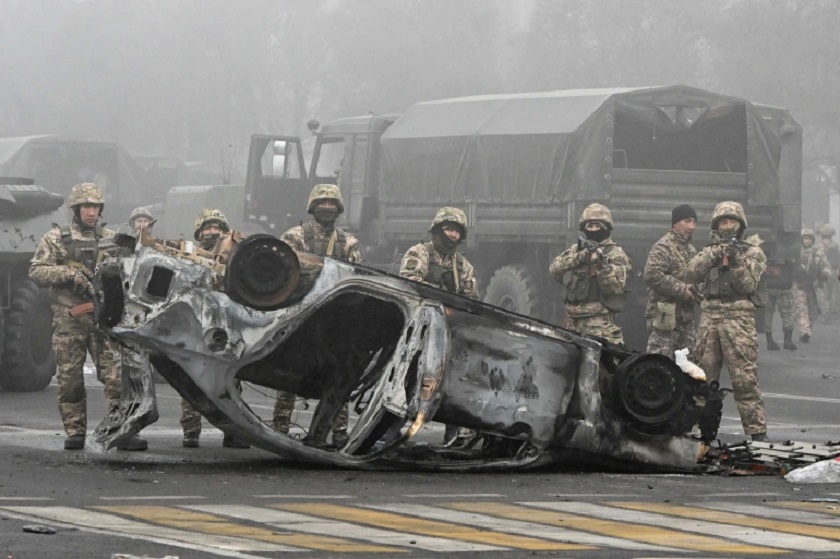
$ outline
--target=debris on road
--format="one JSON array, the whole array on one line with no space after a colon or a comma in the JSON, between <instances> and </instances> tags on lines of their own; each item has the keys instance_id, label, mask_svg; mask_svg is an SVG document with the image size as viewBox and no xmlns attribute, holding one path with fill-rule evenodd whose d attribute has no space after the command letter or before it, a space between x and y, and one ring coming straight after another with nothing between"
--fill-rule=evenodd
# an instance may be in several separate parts
<instances>
[{"instance_id":1,"label":"debris on road","mask_svg":"<svg viewBox=\"0 0 840 559\"><path fill-rule=\"evenodd\" d=\"M22 528L23 531L29 533L42 534L51 535L56 534L56 530L54 528L44 525L24 525Z\"/></svg>"}]
</instances>

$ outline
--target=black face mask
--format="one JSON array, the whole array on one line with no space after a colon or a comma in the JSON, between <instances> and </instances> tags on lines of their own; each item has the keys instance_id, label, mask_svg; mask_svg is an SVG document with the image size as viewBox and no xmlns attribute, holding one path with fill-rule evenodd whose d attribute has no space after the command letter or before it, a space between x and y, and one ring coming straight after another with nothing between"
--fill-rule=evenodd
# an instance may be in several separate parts
<instances>
[{"instance_id":1,"label":"black face mask","mask_svg":"<svg viewBox=\"0 0 840 559\"><path fill-rule=\"evenodd\" d=\"M443 254L453 254L460 243L460 240L453 240L447 236L444 232L437 232L432 234L432 243L437 251Z\"/></svg>"},{"instance_id":2,"label":"black face mask","mask_svg":"<svg viewBox=\"0 0 840 559\"><path fill-rule=\"evenodd\" d=\"M220 238L222 234L216 233L202 236L199 244L202 249L207 251L212 250Z\"/></svg>"},{"instance_id":3,"label":"black face mask","mask_svg":"<svg viewBox=\"0 0 840 559\"><path fill-rule=\"evenodd\" d=\"M602 228L595 231L584 230L587 239L600 243L610 237L610 232L607 228Z\"/></svg>"},{"instance_id":4,"label":"black face mask","mask_svg":"<svg viewBox=\"0 0 840 559\"><path fill-rule=\"evenodd\" d=\"M327 228L332 228L339 214L337 209L333 208L318 208L313 211L313 216L318 223Z\"/></svg>"}]
</instances>

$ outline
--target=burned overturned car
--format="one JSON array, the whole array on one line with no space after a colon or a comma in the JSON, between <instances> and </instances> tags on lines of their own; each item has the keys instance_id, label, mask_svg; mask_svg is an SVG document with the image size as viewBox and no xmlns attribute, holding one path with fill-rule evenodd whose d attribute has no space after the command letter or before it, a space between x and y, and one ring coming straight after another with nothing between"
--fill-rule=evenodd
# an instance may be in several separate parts
<instances>
[{"instance_id":1,"label":"burned overturned car","mask_svg":"<svg viewBox=\"0 0 840 559\"><path fill-rule=\"evenodd\" d=\"M223 260L186 242L163 242L144 232L140 238L117 236L127 255L108 258L100 264L101 298L97 309L99 323L126 347L148 354L152 364L189 403L219 429L287 459L359 469L403 469L466 470L530 468L558 462L595 463L618 467L689 471L698 469L698 461L716 435L720 419L722 391L686 374L668 357L632 352L564 329L360 265L297 252L271 235L254 235L233 245ZM259 417L241 384L265 394L279 389L318 403L308 423L286 434L273 430L270 418ZM133 429L144 426L138 414L148 413L155 397L150 371L133 376L118 424L97 433L97 444L104 450ZM335 419L345 403L351 408L349 438L336 444L327 441ZM470 429L470 439L460 446L440 443L441 423Z\"/></svg>"}]
</instances>

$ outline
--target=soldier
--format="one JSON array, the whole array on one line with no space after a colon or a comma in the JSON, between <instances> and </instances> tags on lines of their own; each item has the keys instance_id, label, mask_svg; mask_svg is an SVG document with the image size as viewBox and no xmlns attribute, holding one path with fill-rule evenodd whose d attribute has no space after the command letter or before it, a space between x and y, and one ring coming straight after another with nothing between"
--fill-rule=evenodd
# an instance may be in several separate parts
<instances>
[{"instance_id":1,"label":"soldier","mask_svg":"<svg viewBox=\"0 0 840 559\"><path fill-rule=\"evenodd\" d=\"M812 333L812 326L815 321L819 311L816 295L817 282L829 281L831 274L831 268L828 260L820 247L815 245L816 236L812 229L806 228L801 230L800 266L795 277L793 292L800 333L800 340L804 343L809 343Z\"/></svg>"},{"instance_id":2,"label":"soldier","mask_svg":"<svg viewBox=\"0 0 840 559\"><path fill-rule=\"evenodd\" d=\"M797 346L793 343L792 338L796 315L794 307L792 290L794 273L797 266L795 260L785 257L784 249L772 241L764 244L763 249L767 259L767 267L765 273L765 279L767 291L767 304L765 308L764 328L768 350L777 352L780 348L773 338L773 319L777 307L781 317L784 338L783 347L787 350L796 350Z\"/></svg>"},{"instance_id":3,"label":"soldier","mask_svg":"<svg viewBox=\"0 0 840 559\"><path fill-rule=\"evenodd\" d=\"M206 251L213 251L222 234L231 232L226 216L218 209L204 209L199 213L194 226L194 238L199 244L200 248ZM200 413L193 409L188 402L182 399L181 404L182 415L180 421L183 431L183 446L187 448L199 448L199 440L202 427ZM248 449L250 445L225 432L222 445L229 448Z\"/></svg>"},{"instance_id":4,"label":"soldier","mask_svg":"<svg viewBox=\"0 0 840 559\"><path fill-rule=\"evenodd\" d=\"M474 268L457 248L467 237L467 218L462 210L452 207L442 207L436 214L429 230L432 236L431 242L420 243L409 248L402 258L399 275L408 279L428 284L475 300L479 298ZM447 423L443 441L449 446L462 446L478 435L474 430Z\"/></svg>"},{"instance_id":5,"label":"soldier","mask_svg":"<svg viewBox=\"0 0 840 559\"><path fill-rule=\"evenodd\" d=\"M830 225L825 223L819 230L821 246L829 262L833 274L837 276L840 271L840 248L837 243L832 240L836 230ZM836 315L840 314L840 285L833 281L827 281L823 285L819 292L820 296L820 306L829 319L833 319Z\"/></svg>"},{"instance_id":6,"label":"soldier","mask_svg":"<svg viewBox=\"0 0 840 559\"><path fill-rule=\"evenodd\" d=\"M745 433L755 441L767 441L766 415L759 385L757 363L758 346L754 315L756 307L763 305L760 281L766 267L766 258L755 237L742 241L748 223L742 206L738 202L727 201L717 204L711 219L712 239L689 263L689 280L703 285L700 322L693 354L698 364L705 372L709 382L718 381L723 363L727 366L731 378L734 396Z\"/></svg>"},{"instance_id":7,"label":"soldier","mask_svg":"<svg viewBox=\"0 0 840 559\"><path fill-rule=\"evenodd\" d=\"M315 218L307 223L291 228L280 237L296 251L310 253L323 257L329 257L357 264L362 261L358 238L335 225L335 221L344 210L343 200L339 188L332 184L318 184L312 189L307 205L307 212ZM273 415L273 428L280 433L288 433L295 402L295 394L278 390ZM349 413L346 403L337 416L332 432L332 442L340 448L349 440L347 433Z\"/></svg>"},{"instance_id":8,"label":"soldier","mask_svg":"<svg viewBox=\"0 0 840 559\"><path fill-rule=\"evenodd\" d=\"M67 436L63 447L68 450L84 449L87 422L86 395L84 380L84 365L88 352L101 373L109 414L118 410L121 390L121 378L118 353L108 339L99 332L93 318L94 287L91 282L97 261L99 241L114 237L115 232L98 225L104 206L104 197L99 187L93 183L79 183L72 188L68 202L74 214L71 224L53 228L41 239L31 263L29 274L33 281L43 287L49 287L53 318L53 346L57 360L58 406ZM149 444L144 440L134 435L117 445L120 450L146 450Z\"/></svg>"},{"instance_id":9,"label":"soldier","mask_svg":"<svg viewBox=\"0 0 840 559\"><path fill-rule=\"evenodd\" d=\"M150 210L145 207L138 207L133 209L130 215L129 221L129 225L132 230L136 232L145 229L151 230L151 228L156 220Z\"/></svg>"},{"instance_id":10,"label":"soldier","mask_svg":"<svg viewBox=\"0 0 840 559\"><path fill-rule=\"evenodd\" d=\"M622 310L625 300L625 288L628 276L632 269L632 263L622 249L610 238L613 227L613 220L609 209L602 204L594 203L584 208L579 221L579 229L583 234L577 243L555 258L548 271L564 286L566 311L574 330L586 335L601 337L614 344L624 344L621 328L614 322L615 314Z\"/></svg>"},{"instance_id":11,"label":"soldier","mask_svg":"<svg viewBox=\"0 0 840 559\"><path fill-rule=\"evenodd\" d=\"M672 227L651 249L644 270L644 279L648 288L648 301L646 309L647 328L649 337L646 352L651 353L659 353L674 358L676 350L684 348L693 349L695 340L694 333L694 306L699 302L695 286L686 281L688 263L697 251L690 242L696 226L697 216L695 211L690 205L684 204L672 209Z\"/></svg>"}]
</instances>

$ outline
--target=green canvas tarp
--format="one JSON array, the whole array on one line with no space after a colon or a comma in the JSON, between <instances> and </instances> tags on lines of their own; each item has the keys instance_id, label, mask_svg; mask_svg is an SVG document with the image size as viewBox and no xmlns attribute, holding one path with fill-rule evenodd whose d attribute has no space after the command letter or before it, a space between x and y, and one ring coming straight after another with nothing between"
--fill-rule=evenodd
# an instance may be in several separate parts
<instances>
[{"instance_id":1,"label":"green canvas tarp","mask_svg":"<svg viewBox=\"0 0 840 559\"><path fill-rule=\"evenodd\" d=\"M780 143L778 135L764 124L758 111L747 101L680 85L663 87L574 90L527 94L477 96L418 103L410 107L381 137L383 155L380 197L391 202L430 202L543 203L605 199L611 194L613 167L741 174L754 204L773 203L778 200Z\"/></svg>"}]
</instances>

